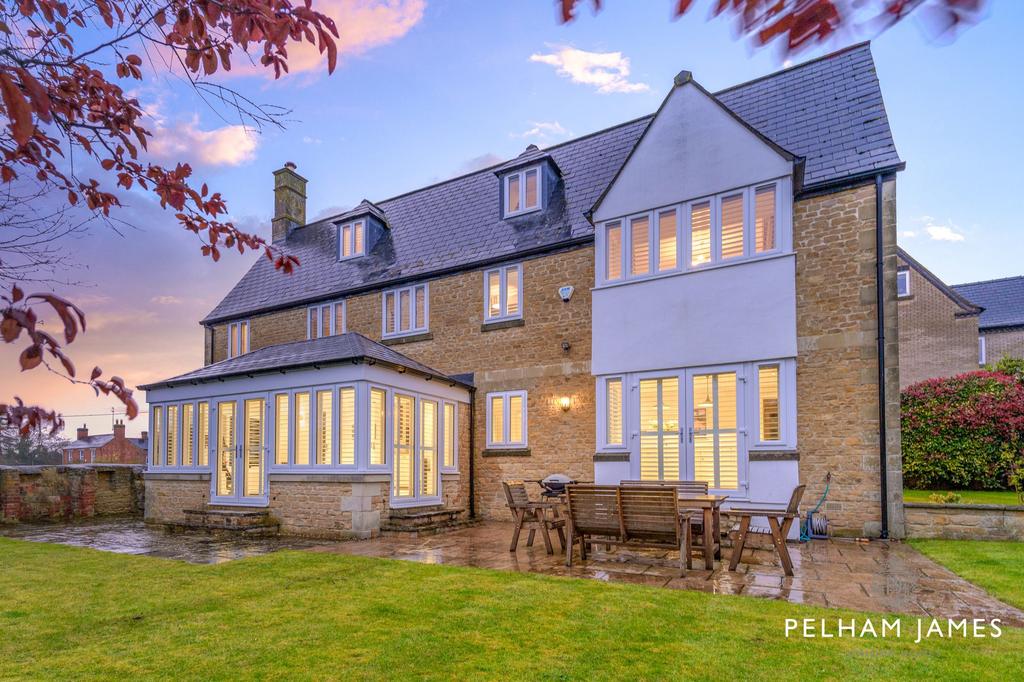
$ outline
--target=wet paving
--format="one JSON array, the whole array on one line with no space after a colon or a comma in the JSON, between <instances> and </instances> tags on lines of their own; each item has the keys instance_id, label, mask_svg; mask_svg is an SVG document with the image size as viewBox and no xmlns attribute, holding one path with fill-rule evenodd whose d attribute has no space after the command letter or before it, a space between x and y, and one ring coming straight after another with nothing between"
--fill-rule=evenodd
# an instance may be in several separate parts
<instances>
[{"instance_id":1,"label":"wet paving","mask_svg":"<svg viewBox=\"0 0 1024 682\"><path fill-rule=\"evenodd\" d=\"M199 564L213 564L266 554L284 549L305 549L320 543L293 538L255 538L235 537L194 532L184 533L169 533L159 527L148 526L138 518L86 519L80 522L45 524L28 524L6 527L0 525L0 536L9 537L38 542L47 542L84 547L124 554L142 555L172 559Z\"/></svg>"}]
</instances>

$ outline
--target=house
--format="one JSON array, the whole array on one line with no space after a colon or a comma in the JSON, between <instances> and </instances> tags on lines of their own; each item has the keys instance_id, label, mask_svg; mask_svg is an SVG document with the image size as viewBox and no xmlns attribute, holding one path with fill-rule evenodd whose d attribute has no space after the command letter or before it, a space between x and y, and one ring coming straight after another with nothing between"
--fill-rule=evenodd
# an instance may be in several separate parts
<instances>
[{"instance_id":1,"label":"house","mask_svg":"<svg viewBox=\"0 0 1024 682\"><path fill-rule=\"evenodd\" d=\"M325 537L368 537L386 528L467 517L506 518L500 482L563 473L579 480L702 479L734 501L783 507L797 483L808 483L807 500L821 495L827 471L833 475L826 511L837 534L902 536L894 182L904 165L895 151L869 47L866 43L712 94L685 71L676 76L658 112L545 149L532 146L505 163L383 200L366 200L340 215L306 224L305 180L291 163L275 172L273 243L302 261L296 273L285 277L261 257L204 319L206 366L146 387L153 436L146 479L146 516L150 523L216 525L220 515L271 516L282 532Z\"/></svg>"},{"instance_id":2,"label":"house","mask_svg":"<svg viewBox=\"0 0 1024 682\"><path fill-rule=\"evenodd\" d=\"M1019 358L1024 357L1024 276L1012 277L954 285L954 290L983 308L979 322L979 351L981 364L998 362L1001 358L1009 356Z\"/></svg>"},{"instance_id":3,"label":"house","mask_svg":"<svg viewBox=\"0 0 1024 682\"><path fill-rule=\"evenodd\" d=\"M983 314L983 309L943 281L900 247L897 252L898 263L897 284L899 331L900 384L902 388L926 379L951 376L978 369L979 363L979 319Z\"/></svg>"},{"instance_id":4,"label":"house","mask_svg":"<svg viewBox=\"0 0 1024 682\"><path fill-rule=\"evenodd\" d=\"M76 439L67 444L63 450L63 464L95 463L146 464L149 448L148 433L143 431L140 438L126 438L124 421L116 420L113 429L113 433L89 435L87 425L77 428Z\"/></svg>"}]
</instances>

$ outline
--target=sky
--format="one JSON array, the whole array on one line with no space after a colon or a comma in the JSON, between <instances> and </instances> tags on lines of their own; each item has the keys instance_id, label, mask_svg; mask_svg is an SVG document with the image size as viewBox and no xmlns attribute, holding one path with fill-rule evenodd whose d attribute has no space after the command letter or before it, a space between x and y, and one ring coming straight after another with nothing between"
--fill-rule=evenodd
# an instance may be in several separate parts
<instances>
[{"instance_id":1,"label":"sky","mask_svg":"<svg viewBox=\"0 0 1024 682\"><path fill-rule=\"evenodd\" d=\"M825 45L788 57L773 46L758 49L738 37L732 20L709 17L710 0L699 0L688 14L673 22L670 0L606 0L600 13L585 10L569 25L558 23L552 1L478 2L470 0L315 0L315 6L335 17L341 32L339 68L329 77L316 52L292 50L292 74L276 82L237 57L233 72L219 81L258 102L288 108L286 128L254 130L200 100L175 75L161 74L135 90L155 134L150 151L158 161L190 161L199 177L226 197L232 219L241 227L268 237L273 206L272 171L291 160L309 181L307 215L310 220L353 206L363 199L380 200L517 155L530 143L543 147L653 112L668 92L675 74L684 69L711 92L757 77L871 37L862 33L841 35ZM1024 274L1023 136L1019 127L1024 100L1024 3L994 0L985 19L951 41L933 41L913 17L874 39L872 49L896 146L908 169L898 176L899 243L949 284ZM99 366L137 386L202 366L203 337L199 323L257 257L228 254L216 264L200 256L197 238L175 226L174 219L143 195L131 195L120 217L130 225L117 231L99 225L67 242L75 267L63 274L76 285L61 289L86 310L89 330L68 349L79 368ZM12 395L62 411L70 431L85 422L93 433L110 431L112 401L39 370L20 375L15 364L20 347L0 347L0 401ZM146 429L145 414L128 425L129 436Z\"/></svg>"}]
</instances>

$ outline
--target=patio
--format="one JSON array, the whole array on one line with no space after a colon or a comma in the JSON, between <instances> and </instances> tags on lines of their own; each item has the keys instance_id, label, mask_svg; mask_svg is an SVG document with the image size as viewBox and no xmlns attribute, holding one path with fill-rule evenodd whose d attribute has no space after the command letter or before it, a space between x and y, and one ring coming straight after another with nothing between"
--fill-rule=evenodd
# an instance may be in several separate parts
<instances>
[{"instance_id":1,"label":"patio","mask_svg":"<svg viewBox=\"0 0 1024 682\"><path fill-rule=\"evenodd\" d=\"M1024 612L1007 605L903 543L874 541L867 543L838 539L789 545L796 577L785 577L772 548L747 549L736 573L725 570L731 548L723 548L723 559L713 571L695 568L682 577L669 552L611 550L595 545L592 557L567 569L564 554L547 555L539 537L532 548L522 539L517 552L508 552L512 523L488 522L449 533L423 537L388 537L362 541L317 546L310 550L438 564L445 564L646 585L656 587L768 598L810 605L941 618L1000 618L1004 624L1024 627Z\"/></svg>"}]
</instances>

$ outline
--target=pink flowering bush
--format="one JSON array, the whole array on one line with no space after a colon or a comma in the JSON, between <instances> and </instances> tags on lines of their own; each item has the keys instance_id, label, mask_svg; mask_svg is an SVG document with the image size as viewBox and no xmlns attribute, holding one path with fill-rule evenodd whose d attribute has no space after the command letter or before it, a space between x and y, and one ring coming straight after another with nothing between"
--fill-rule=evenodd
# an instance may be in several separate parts
<instances>
[{"instance_id":1,"label":"pink flowering bush","mask_svg":"<svg viewBox=\"0 0 1024 682\"><path fill-rule=\"evenodd\" d=\"M1020 487L1024 456L1024 382L1016 376L1000 372L983 370L946 378L930 379L907 387L902 393L902 443L904 481L909 488L1000 489Z\"/></svg>"}]
</instances>

